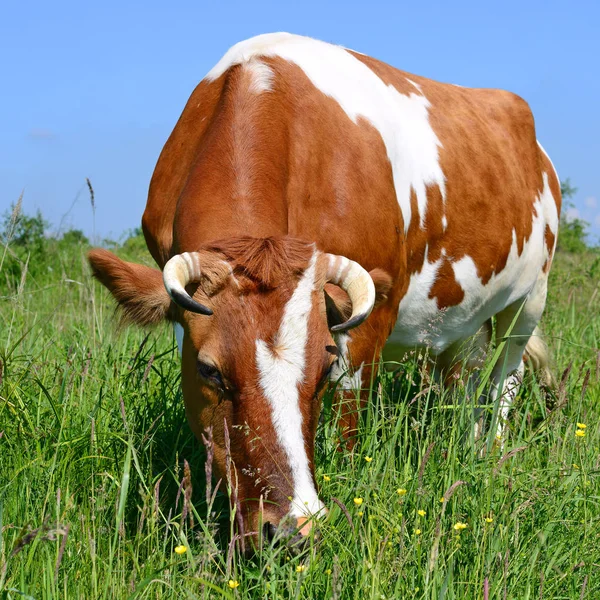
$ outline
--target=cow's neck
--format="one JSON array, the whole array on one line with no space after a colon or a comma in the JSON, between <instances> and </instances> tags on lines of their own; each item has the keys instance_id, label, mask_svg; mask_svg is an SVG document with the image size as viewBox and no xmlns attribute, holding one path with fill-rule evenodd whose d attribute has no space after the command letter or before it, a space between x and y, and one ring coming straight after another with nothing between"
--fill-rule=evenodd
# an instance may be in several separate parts
<instances>
[{"instance_id":1,"label":"cow's neck","mask_svg":"<svg viewBox=\"0 0 600 600\"><path fill-rule=\"evenodd\" d=\"M179 200L174 228L178 236L174 242L176 251L191 250L209 241L243 235L258 237L287 234L288 225L286 194L288 163L288 145L285 133L285 109L277 101L275 95L252 93L245 70L239 69L231 73L221 107L207 133L204 144Z\"/></svg>"}]
</instances>

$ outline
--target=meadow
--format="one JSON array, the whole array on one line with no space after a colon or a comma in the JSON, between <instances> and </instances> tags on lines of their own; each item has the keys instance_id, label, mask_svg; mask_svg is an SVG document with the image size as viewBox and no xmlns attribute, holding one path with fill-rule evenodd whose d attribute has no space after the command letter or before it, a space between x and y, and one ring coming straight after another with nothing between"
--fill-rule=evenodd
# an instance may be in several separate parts
<instances>
[{"instance_id":1,"label":"meadow","mask_svg":"<svg viewBox=\"0 0 600 600\"><path fill-rule=\"evenodd\" d=\"M316 478L329 514L319 527L321 539L295 555L279 545L266 545L248 559L230 541L230 510L226 495L205 481L205 447L193 437L185 419L175 338L169 326L150 329L120 328L108 293L91 279L86 260L87 240L76 231L50 239L35 233L0 249L0 599L234 598L305 599L335 598L384 599L596 599L600 597L600 260L598 251L559 252L552 270L549 303L542 323L553 357L558 388L548 393L528 374L511 415L509 434L503 449L489 439L474 443L472 408L460 387L451 393L440 389L427 378L416 355L405 363L384 367L372 385L356 446L351 450L340 444L332 390L327 393L317 437ZM152 265L139 233L113 246L122 257Z\"/></svg>"}]
</instances>

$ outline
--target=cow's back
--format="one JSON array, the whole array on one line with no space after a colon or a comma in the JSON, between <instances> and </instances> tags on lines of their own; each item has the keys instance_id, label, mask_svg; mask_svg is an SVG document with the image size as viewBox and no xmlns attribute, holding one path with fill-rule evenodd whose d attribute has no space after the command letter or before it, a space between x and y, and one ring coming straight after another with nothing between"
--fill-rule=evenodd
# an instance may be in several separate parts
<instances>
[{"instance_id":1,"label":"cow's back","mask_svg":"<svg viewBox=\"0 0 600 600\"><path fill-rule=\"evenodd\" d=\"M557 228L560 197L558 180L546 156L538 148L531 112L525 102L509 92L463 88L407 74L369 57L318 41L286 34L269 34L235 45L196 88L162 153L152 181L143 225L151 252L161 267L173 251L193 250L202 243L238 233L256 235L287 234L317 243L322 250L346 256L368 268L384 268L396 281L388 302L390 315L401 303L397 334L406 345L419 343L418 332L442 307L449 332L442 345L464 328L465 320L479 321L529 288L552 254Z\"/></svg>"}]
</instances>

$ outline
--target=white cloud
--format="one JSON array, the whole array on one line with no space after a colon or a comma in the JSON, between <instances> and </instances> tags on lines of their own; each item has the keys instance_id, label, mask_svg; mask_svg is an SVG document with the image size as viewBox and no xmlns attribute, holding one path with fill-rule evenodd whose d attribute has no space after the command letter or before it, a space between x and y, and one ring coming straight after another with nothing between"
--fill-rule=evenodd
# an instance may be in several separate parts
<instances>
[{"instance_id":1,"label":"white cloud","mask_svg":"<svg viewBox=\"0 0 600 600\"><path fill-rule=\"evenodd\" d=\"M580 212L577 208L573 207L569 207L566 211L565 215L567 222L570 222L580 218Z\"/></svg>"},{"instance_id":2,"label":"white cloud","mask_svg":"<svg viewBox=\"0 0 600 600\"><path fill-rule=\"evenodd\" d=\"M597 208L596 207L598 203L596 198L592 196L588 196L590 197L585 198L584 202L585 206L591 209Z\"/></svg>"}]
</instances>

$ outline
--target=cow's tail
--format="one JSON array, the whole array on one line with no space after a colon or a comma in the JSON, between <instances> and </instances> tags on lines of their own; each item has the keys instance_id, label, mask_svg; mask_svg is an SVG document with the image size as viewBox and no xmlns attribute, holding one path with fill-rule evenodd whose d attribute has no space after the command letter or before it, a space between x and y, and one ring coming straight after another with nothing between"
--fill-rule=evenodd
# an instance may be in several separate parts
<instances>
[{"instance_id":1,"label":"cow's tail","mask_svg":"<svg viewBox=\"0 0 600 600\"><path fill-rule=\"evenodd\" d=\"M556 389L556 382L551 369L551 363L549 350L540 328L536 327L525 348L524 357L525 361L529 364L543 386L550 390Z\"/></svg>"}]
</instances>

